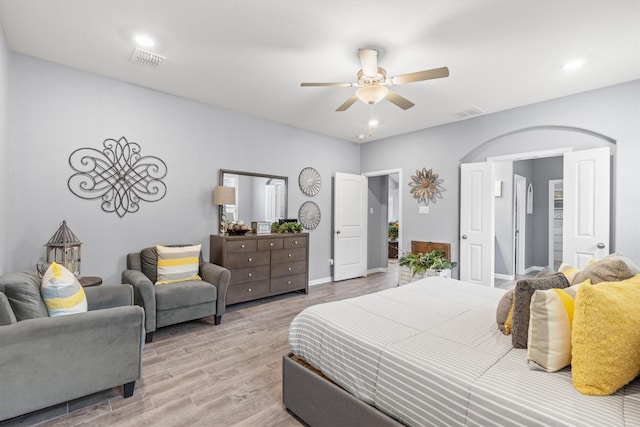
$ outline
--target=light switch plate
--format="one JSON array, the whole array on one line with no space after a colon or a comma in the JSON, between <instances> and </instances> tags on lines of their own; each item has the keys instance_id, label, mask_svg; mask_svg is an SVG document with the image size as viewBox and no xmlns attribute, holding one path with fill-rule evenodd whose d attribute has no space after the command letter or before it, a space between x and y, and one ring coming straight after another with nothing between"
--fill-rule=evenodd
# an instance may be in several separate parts
<instances>
[{"instance_id":1,"label":"light switch plate","mask_svg":"<svg viewBox=\"0 0 640 427\"><path fill-rule=\"evenodd\" d=\"M423 215L425 214L429 214L429 206L419 206L419 214Z\"/></svg>"}]
</instances>

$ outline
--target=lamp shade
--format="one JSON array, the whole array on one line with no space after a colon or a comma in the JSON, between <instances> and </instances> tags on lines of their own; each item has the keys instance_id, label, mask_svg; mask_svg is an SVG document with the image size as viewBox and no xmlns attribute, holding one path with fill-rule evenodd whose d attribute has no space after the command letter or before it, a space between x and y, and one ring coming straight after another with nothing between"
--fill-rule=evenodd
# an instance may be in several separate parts
<instances>
[{"instance_id":1,"label":"lamp shade","mask_svg":"<svg viewBox=\"0 0 640 427\"><path fill-rule=\"evenodd\" d=\"M214 205L233 205L236 203L235 196L235 187L216 186L214 189Z\"/></svg>"},{"instance_id":2,"label":"lamp shade","mask_svg":"<svg viewBox=\"0 0 640 427\"><path fill-rule=\"evenodd\" d=\"M389 90L386 86L383 86L376 84L370 85L363 86L356 90L356 96L361 100L366 103L371 104L375 104L381 101L388 94Z\"/></svg>"}]
</instances>

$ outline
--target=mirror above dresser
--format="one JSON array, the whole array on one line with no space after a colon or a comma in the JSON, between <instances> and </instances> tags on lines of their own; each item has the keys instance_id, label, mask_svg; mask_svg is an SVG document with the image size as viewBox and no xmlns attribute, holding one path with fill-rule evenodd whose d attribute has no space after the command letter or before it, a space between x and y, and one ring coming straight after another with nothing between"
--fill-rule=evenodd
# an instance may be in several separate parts
<instances>
[{"instance_id":1,"label":"mirror above dresser","mask_svg":"<svg viewBox=\"0 0 640 427\"><path fill-rule=\"evenodd\" d=\"M219 185L227 187L235 187L235 205L225 205L226 214L229 222L241 220L248 224L254 221L266 221L271 222L287 218L288 177L282 176L240 171L220 169Z\"/></svg>"}]
</instances>

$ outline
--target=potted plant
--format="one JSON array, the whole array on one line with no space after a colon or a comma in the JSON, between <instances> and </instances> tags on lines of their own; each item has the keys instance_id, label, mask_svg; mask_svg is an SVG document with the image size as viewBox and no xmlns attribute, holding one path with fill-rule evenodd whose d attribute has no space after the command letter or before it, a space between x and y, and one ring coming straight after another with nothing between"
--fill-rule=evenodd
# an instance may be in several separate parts
<instances>
[{"instance_id":1,"label":"potted plant","mask_svg":"<svg viewBox=\"0 0 640 427\"><path fill-rule=\"evenodd\" d=\"M399 229L399 223L397 222L391 222L389 223L388 236L388 240L391 241L395 241L398 239Z\"/></svg>"},{"instance_id":2,"label":"potted plant","mask_svg":"<svg viewBox=\"0 0 640 427\"><path fill-rule=\"evenodd\" d=\"M273 222L271 225L272 229L272 233L301 233L303 229L301 224L298 222L285 222L281 224L277 222Z\"/></svg>"},{"instance_id":3,"label":"potted plant","mask_svg":"<svg viewBox=\"0 0 640 427\"><path fill-rule=\"evenodd\" d=\"M400 284L407 283L428 276L450 276L450 269L458 264L447 259L444 252L440 250L431 250L433 251L422 253L407 253L400 257L399 261L400 269Z\"/></svg>"}]
</instances>

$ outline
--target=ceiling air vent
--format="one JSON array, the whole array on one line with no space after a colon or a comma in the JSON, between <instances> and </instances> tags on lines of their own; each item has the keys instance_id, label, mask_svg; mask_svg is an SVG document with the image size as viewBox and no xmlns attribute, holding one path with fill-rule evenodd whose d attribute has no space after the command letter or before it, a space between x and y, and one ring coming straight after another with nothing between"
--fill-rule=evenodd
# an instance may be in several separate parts
<instances>
[{"instance_id":1,"label":"ceiling air vent","mask_svg":"<svg viewBox=\"0 0 640 427\"><path fill-rule=\"evenodd\" d=\"M449 114L458 119L464 119L469 118L473 116L479 115L484 113L484 111L477 107L472 107L465 110L459 112L455 112L449 113Z\"/></svg>"},{"instance_id":2,"label":"ceiling air vent","mask_svg":"<svg viewBox=\"0 0 640 427\"><path fill-rule=\"evenodd\" d=\"M147 68L156 69L161 62L166 59L166 57L140 48L136 47L130 59L131 62L147 67Z\"/></svg>"}]
</instances>

